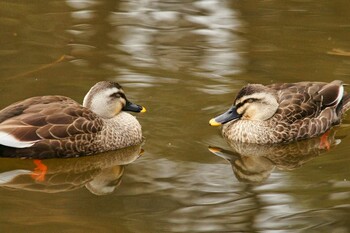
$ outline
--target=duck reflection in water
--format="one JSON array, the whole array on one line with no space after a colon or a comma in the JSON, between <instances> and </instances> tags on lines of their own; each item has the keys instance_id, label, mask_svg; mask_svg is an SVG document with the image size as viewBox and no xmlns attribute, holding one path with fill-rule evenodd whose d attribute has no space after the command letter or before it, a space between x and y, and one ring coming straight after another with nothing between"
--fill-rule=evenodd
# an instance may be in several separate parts
<instances>
[{"instance_id":1,"label":"duck reflection in water","mask_svg":"<svg viewBox=\"0 0 350 233\"><path fill-rule=\"evenodd\" d=\"M324 153L330 150L341 142L341 139L335 139L335 129L326 133L320 137L288 143L278 144L252 144L232 141L228 141L231 150L228 150L217 147L209 147L209 150L214 154L225 159L226 160L231 163L234 174L239 181L250 183L260 183L264 181L268 178L275 168L282 170L293 170L300 167L307 162Z\"/></svg>"},{"instance_id":2,"label":"duck reflection in water","mask_svg":"<svg viewBox=\"0 0 350 233\"><path fill-rule=\"evenodd\" d=\"M35 160L25 160L10 158L1 158L0 167L0 187L14 189L40 192L53 193L64 192L78 189L85 186L90 192L96 195L104 195L112 193L120 184L125 169L125 165L129 164L135 161L144 152L140 145L138 145L114 151L105 152L94 156L89 156L76 158Z\"/></svg>"}]
</instances>

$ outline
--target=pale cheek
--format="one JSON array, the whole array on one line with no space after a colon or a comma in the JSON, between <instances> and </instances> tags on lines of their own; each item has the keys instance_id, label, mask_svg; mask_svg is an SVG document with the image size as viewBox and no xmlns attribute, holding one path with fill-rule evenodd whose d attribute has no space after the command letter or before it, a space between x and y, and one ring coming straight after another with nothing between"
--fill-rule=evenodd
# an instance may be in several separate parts
<instances>
[{"instance_id":1,"label":"pale cheek","mask_svg":"<svg viewBox=\"0 0 350 233\"><path fill-rule=\"evenodd\" d=\"M116 107L115 108L115 113L117 114L122 110L123 106L121 103L117 103Z\"/></svg>"},{"instance_id":2,"label":"pale cheek","mask_svg":"<svg viewBox=\"0 0 350 233\"><path fill-rule=\"evenodd\" d=\"M237 113L241 115L242 115L245 110L245 108L244 110L242 106L241 108L236 109Z\"/></svg>"}]
</instances>

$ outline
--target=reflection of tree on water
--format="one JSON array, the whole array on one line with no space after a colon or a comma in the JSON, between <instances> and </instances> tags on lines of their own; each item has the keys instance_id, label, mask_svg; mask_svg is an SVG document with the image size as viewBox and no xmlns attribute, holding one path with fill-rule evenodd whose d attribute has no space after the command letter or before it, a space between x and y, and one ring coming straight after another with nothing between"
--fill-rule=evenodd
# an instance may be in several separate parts
<instances>
[{"instance_id":1,"label":"reflection of tree on water","mask_svg":"<svg viewBox=\"0 0 350 233\"><path fill-rule=\"evenodd\" d=\"M233 142L232 141L228 142L233 151L225 150L220 148L210 147L209 150L216 155L221 157L227 160L231 163L233 171L237 179L244 182L249 182L258 183L267 179L276 166L280 170L292 170L297 168L321 154L329 151L330 147L340 143L340 139L334 139L335 131L332 131L320 137L295 142L286 144L273 144L263 145Z\"/></svg>"},{"instance_id":2,"label":"reflection of tree on water","mask_svg":"<svg viewBox=\"0 0 350 233\"><path fill-rule=\"evenodd\" d=\"M85 2L67 1L68 5L77 11L70 13L74 24L68 31L74 38L70 44L72 55L78 57L76 64L93 66L118 75L132 73L136 74L143 73L147 70L161 75L165 69L169 72L188 71L201 76L213 74L218 75L225 75L239 72L242 62L241 56L238 50L242 45L242 41L236 34L241 24L235 12L229 8L227 1L213 1L164 2L160 1L121 1Z\"/></svg>"},{"instance_id":3,"label":"reflection of tree on water","mask_svg":"<svg viewBox=\"0 0 350 233\"><path fill-rule=\"evenodd\" d=\"M84 186L92 193L96 195L103 195L112 193L120 184L125 168L124 166L136 160L140 155L142 149L140 145L113 151L107 152L96 155L77 158L61 159L31 160L25 160L1 158L0 177L0 187L23 190L51 193L64 192L78 189Z\"/></svg>"},{"instance_id":4,"label":"reflection of tree on water","mask_svg":"<svg viewBox=\"0 0 350 233\"><path fill-rule=\"evenodd\" d=\"M67 31L73 37L69 44L70 50L70 55L71 55L77 58L73 63L81 67L89 66L89 73L95 69L95 75L106 75L106 72L101 71L108 71L104 67L115 62L109 56L109 54L113 53L113 49L111 52L109 33L110 34L113 26L108 23L108 18L113 10L118 8L119 4L119 1L103 1L99 2L91 1L74 1L66 0L67 5L73 9L70 14L72 23Z\"/></svg>"}]
</instances>

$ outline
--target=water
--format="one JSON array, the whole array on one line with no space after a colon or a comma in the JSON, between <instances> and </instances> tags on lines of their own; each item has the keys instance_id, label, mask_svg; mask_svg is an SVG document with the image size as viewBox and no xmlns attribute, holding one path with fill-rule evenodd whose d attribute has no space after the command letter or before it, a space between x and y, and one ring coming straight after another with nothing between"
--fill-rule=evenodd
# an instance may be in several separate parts
<instances>
[{"instance_id":1,"label":"water","mask_svg":"<svg viewBox=\"0 0 350 233\"><path fill-rule=\"evenodd\" d=\"M264 83L306 81L328 81L339 79L350 82L349 1L224 1L220 0L146 1L7 1L0 2L0 70L0 107L34 95L58 94L68 96L80 102L89 88L99 80L113 80L122 84L130 100L147 108L147 113L138 115L146 140L142 147L144 151L139 158L138 149L129 156L113 155L102 155L84 158L61 160L44 160L40 166L47 169L47 174L42 180L39 172L32 174L39 161L27 160L1 159L1 173L20 175L11 181L0 180L0 228L2 232L264 232L350 232L350 202L349 115L345 119L343 125L334 129L331 135L332 147L305 153L292 147L293 157L279 155L276 151L258 156L236 155L222 137L217 128L209 127L208 120L227 109L232 103L234 96L242 86L248 83ZM211 153L209 146L231 151ZM244 148L264 152L261 148ZM304 143L299 148L308 148Z\"/></svg>"}]
</instances>

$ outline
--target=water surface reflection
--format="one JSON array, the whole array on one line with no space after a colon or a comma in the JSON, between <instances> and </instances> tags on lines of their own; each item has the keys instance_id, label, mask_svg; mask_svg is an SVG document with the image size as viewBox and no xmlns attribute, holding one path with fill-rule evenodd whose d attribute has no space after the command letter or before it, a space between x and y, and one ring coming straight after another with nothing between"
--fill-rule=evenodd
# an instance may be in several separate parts
<instances>
[{"instance_id":1,"label":"water surface reflection","mask_svg":"<svg viewBox=\"0 0 350 233\"><path fill-rule=\"evenodd\" d=\"M232 166L233 171L236 177L239 181L257 183L265 181L271 174L275 168L282 170L293 170L300 167L307 162L320 155L330 151L332 148L341 143L341 139L335 139L335 129L329 131L322 136L290 143L274 144L261 144L263 145L228 141L231 150L226 150L222 148L218 147L209 146L209 150L214 154L227 160Z\"/></svg>"},{"instance_id":2,"label":"water surface reflection","mask_svg":"<svg viewBox=\"0 0 350 233\"><path fill-rule=\"evenodd\" d=\"M80 172L68 171L71 164L65 164L67 174L54 167L64 161L49 161L47 183L42 184L29 176L16 178L12 188L0 188L0 229L5 232L77 232L308 232L350 232L349 217L350 210L349 159L350 140L348 128L341 126L342 142L320 156L305 155L304 159L297 156L290 167L274 161L273 155L256 157L248 156L234 157L236 163L242 165L267 164L266 181L259 183L240 182L232 176L232 169L226 161L208 151L207 145L227 148L217 129L207 126L208 118L225 110L237 91L246 83L258 83L343 80L349 82L349 24L350 1L280 1L182 0L162 1L110 0L22 1L2 0L0 4L0 42L0 105L4 107L18 100L38 95L57 94L71 97L80 102L91 85L102 80L113 80L121 83L135 102L141 99L149 111L143 116L138 116L146 138L145 154L131 164L123 174L118 163L112 173L106 164L107 173L112 174L113 184L117 184L119 175L123 175L122 187L109 195L97 196L81 187L95 179L103 168L98 168L99 161L86 162L93 167ZM31 161L11 160L3 159L0 167L3 172L20 169L32 172L35 167ZM51 162L58 174L50 173ZM69 58L57 63L53 62L64 56ZM349 115L344 122L349 125ZM71 163L78 164L79 158Z\"/></svg>"},{"instance_id":3,"label":"water surface reflection","mask_svg":"<svg viewBox=\"0 0 350 233\"><path fill-rule=\"evenodd\" d=\"M120 184L125 169L124 166L133 162L141 155L141 145L140 145L113 151L107 152L96 155L77 158L36 160L28 159L17 159L1 158L0 177L0 187L21 190L49 193L54 193L70 191L81 188L85 186L90 192L96 195L103 195L112 193Z\"/></svg>"}]
</instances>

